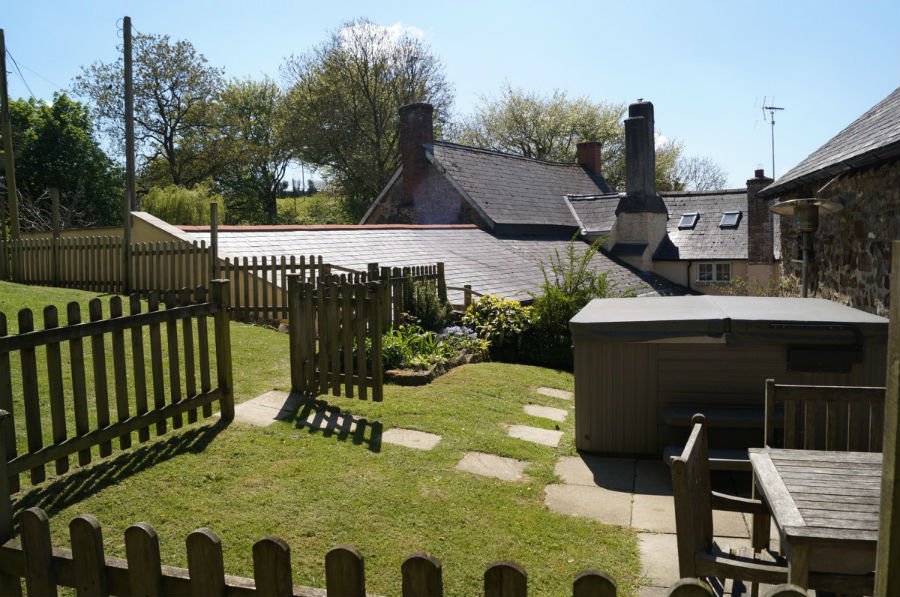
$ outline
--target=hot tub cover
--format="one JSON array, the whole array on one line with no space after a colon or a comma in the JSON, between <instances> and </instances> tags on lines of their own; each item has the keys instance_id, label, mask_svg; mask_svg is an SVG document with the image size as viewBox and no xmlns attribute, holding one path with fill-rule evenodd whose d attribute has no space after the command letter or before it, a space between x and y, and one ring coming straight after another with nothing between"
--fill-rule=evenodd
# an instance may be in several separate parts
<instances>
[{"instance_id":1,"label":"hot tub cover","mask_svg":"<svg viewBox=\"0 0 900 597\"><path fill-rule=\"evenodd\" d=\"M824 299L810 298L710 296L699 296L622 298L594 299L569 321L570 329L575 337L587 335L614 341L643 341L670 338L737 336L748 338L756 337L776 342L820 341L846 343L862 337L887 338L888 319Z\"/></svg>"}]
</instances>

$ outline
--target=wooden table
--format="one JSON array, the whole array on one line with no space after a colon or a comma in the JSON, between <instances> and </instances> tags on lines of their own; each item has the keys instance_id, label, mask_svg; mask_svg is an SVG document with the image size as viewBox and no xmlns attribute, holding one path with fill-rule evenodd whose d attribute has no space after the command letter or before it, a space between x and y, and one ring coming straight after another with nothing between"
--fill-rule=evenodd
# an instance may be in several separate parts
<instances>
[{"instance_id":1,"label":"wooden table","mask_svg":"<svg viewBox=\"0 0 900 597\"><path fill-rule=\"evenodd\" d=\"M879 526L879 511L882 468L881 453L815 451L763 448L753 448L749 453L757 487L771 511L779 532L782 551L786 553L789 563L789 582L808 587L809 570L841 574L865 574L874 570Z\"/></svg>"}]
</instances>

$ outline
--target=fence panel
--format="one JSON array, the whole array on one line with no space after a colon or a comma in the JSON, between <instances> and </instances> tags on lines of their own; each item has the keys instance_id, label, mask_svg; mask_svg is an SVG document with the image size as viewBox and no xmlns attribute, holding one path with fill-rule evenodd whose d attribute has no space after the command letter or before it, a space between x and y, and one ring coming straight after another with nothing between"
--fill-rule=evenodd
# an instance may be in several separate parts
<instances>
[{"instance_id":1,"label":"fence panel","mask_svg":"<svg viewBox=\"0 0 900 597\"><path fill-rule=\"evenodd\" d=\"M227 313L227 281L214 281L212 302L205 302L206 292L170 294L165 309L159 311L157 294L152 292L147 313L142 313L137 295L130 297L131 315L123 316L121 296L109 300L109 317L103 318L101 299L93 299L89 304L90 321L82 323L78 302L67 306L68 325L60 327L55 306L44 309L44 328L36 330L31 309L19 310L17 333L9 335L5 315L0 313L0 390L5 390L0 403L0 429L4 433L0 448L0 502L7 506L9 495L20 488L19 475L28 471L32 485L45 481L47 464L54 463L57 475L69 470L70 456L77 453L79 466L91 462L93 446L98 446L101 458L113 454L113 440L117 440L119 450L130 448L134 431L141 442L149 440L149 428L156 423L158 435L166 431L165 420L172 419L177 428L185 411L195 421L197 408L204 407L204 414L211 414L211 402L219 401L224 421L233 418L229 325ZM205 317L214 316L217 387L211 387L208 330ZM148 408L144 332L149 327L150 364L153 374L154 407ZM200 338L201 389L195 385L194 337ZM160 325L166 324L168 347L167 364L161 352ZM92 370L94 404L88 404L87 367ZM109 387L114 389L115 422L111 422ZM179 377L180 354L185 354L185 380ZM168 363L170 376L166 385L162 372ZM71 389L64 390L63 379L72 379ZM89 339L90 353L85 355L84 339ZM69 345L64 364L62 344ZM166 393L171 397L171 403L165 404ZM12 521L0 520L1 528Z\"/></svg>"},{"instance_id":2,"label":"fence panel","mask_svg":"<svg viewBox=\"0 0 900 597\"><path fill-rule=\"evenodd\" d=\"M105 555L101 524L92 515L81 515L70 522L70 549L52 546L50 519L41 508L31 508L21 513L21 537L0 545L0 580L5 594L21 594L21 579L25 579L26 593L33 596L56 595L58 587L74 588L77 595L228 595L290 597L362 597L367 595L364 556L353 545L339 545L328 552L324 559L326 590L293 585L289 546L279 538L265 537L252 546L253 579L227 575L223 563L221 538L210 529L202 528L189 533L186 542L188 569L161 565L159 538L152 526L141 522L125 530L125 559ZM441 560L419 551L405 559L399 571L402 583L401 597L442 597L444 592ZM483 588L474 597L526 596L528 587L527 572L514 561L500 561L489 565L483 575ZM577 575L566 594L576 597L617 597L617 587L612 578L598 570L588 569ZM706 583L697 579L682 579L665 594L669 597L712 597L713 592ZM792 585L779 585L766 594L772 597L793 597L806 593Z\"/></svg>"}]
</instances>

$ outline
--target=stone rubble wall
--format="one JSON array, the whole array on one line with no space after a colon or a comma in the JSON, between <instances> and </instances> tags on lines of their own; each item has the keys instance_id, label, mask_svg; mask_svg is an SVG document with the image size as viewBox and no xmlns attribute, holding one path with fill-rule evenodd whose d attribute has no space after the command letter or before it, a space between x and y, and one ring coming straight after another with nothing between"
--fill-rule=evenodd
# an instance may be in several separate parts
<instances>
[{"instance_id":1,"label":"stone rubble wall","mask_svg":"<svg viewBox=\"0 0 900 597\"><path fill-rule=\"evenodd\" d=\"M837 215L823 215L819 221L819 228L815 235L809 273L809 295L828 299L883 316L888 316L890 292L891 241L900 238L900 159L876 168L849 175L831 184L821 197L842 202L845 209ZM790 260L801 257L797 235L789 218L781 218L783 271L785 276L794 276L798 285L802 266ZM819 181L802 194L796 194L782 199L810 196L827 181Z\"/></svg>"}]
</instances>

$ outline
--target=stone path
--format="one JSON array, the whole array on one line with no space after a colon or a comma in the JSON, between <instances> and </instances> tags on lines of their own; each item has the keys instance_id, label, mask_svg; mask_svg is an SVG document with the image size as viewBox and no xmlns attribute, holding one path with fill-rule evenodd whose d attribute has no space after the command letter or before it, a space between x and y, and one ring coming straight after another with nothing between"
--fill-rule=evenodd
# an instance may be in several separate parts
<instances>
[{"instance_id":1,"label":"stone path","mask_svg":"<svg viewBox=\"0 0 900 597\"><path fill-rule=\"evenodd\" d=\"M528 463L514 459L480 452L467 452L456 466L456 470L472 473L482 476L495 478L506 481L521 481L525 479L523 472Z\"/></svg>"},{"instance_id":2,"label":"stone path","mask_svg":"<svg viewBox=\"0 0 900 597\"><path fill-rule=\"evenodd\" d=\"M524 412L529 415L558 422L563 422L566 418L568 414L567 410L558 408L529 404L524 406Z\"/></svg>"},{"instance_id":3,"label":"stone path","mask_svg":"<svg viewBox=\"0 0 900 597\"><path fill-rule=\"evenodd\" d=\"M398 428L383 431L382 438L382 442L414 449L423 450L427 451L432 449L439 443L442 438L440 435L413 430Z\"/></svg>"},{"instance_id":4,"label":"stone path","mask_svg":"<svg viewBox=\"0 0 900 597\"><path fill-rule=\"evenodd\" d=\"M561 399L566 400L573 400L573 393L569 391L554 388L542 387L538 387L535 391L539 394L547 396Z\"/></svg>"},{"instance_id":5,"label":"stone path","mask_svg":"<svg viewBox=\"0 0 900 597\"><path fill-rule=\"evenodd\" d=\"M235 421L262 427L268 426L278 420L286 420L292 418L298 409L303 399L300 395L282 391L273 390L249 401L236 405L235 410Z\"/></svg>"},{"instance_id":6,"label":"stone path","mask_svg":"<svg viewBox=\"0 0 900 597\"><path fill-rule=\"evenodd\" d=\"M557 447L564 432L521 425L509 425L507 429L509 436L515 438L551 447Z\"/></svg>"}]
</instances>

